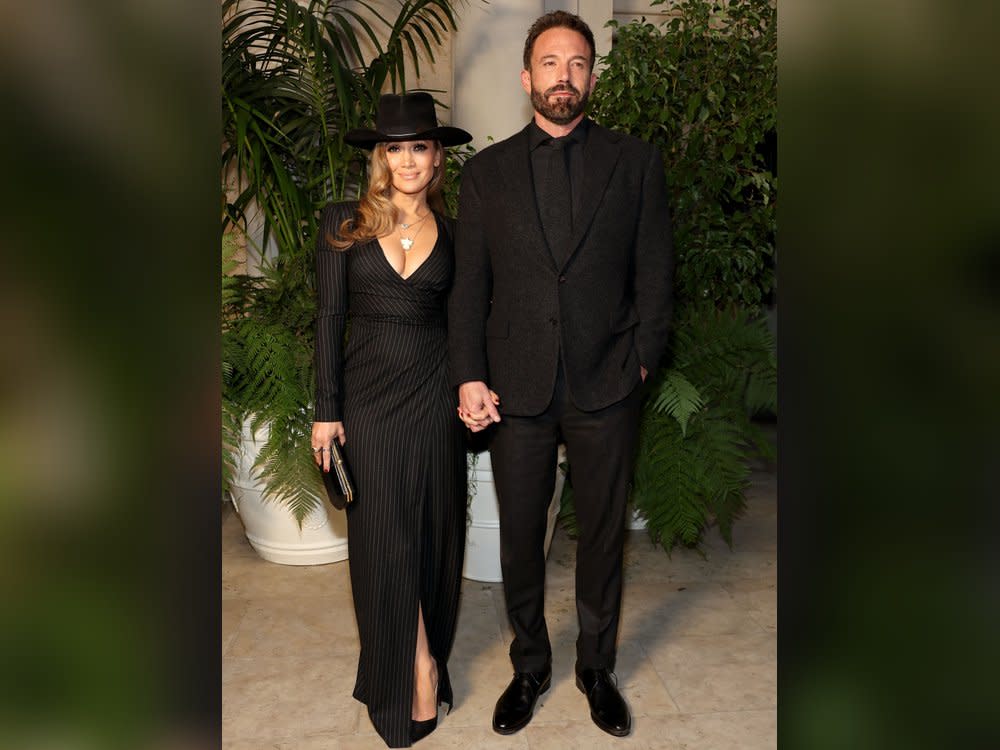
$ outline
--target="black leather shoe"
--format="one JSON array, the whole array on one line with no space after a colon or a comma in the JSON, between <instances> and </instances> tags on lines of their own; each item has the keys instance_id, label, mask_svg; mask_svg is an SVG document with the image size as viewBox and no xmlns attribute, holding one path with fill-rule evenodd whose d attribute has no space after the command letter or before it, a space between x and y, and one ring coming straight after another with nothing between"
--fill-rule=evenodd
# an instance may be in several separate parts
<instances>
[{"instance_id":1,"label":"black leather shoe","mask_svg":"<svg viewBox=\"0 0 1000 750\"><path fill-rule=\"evenodd\" d=\"M496 705L493 718L493 729L498 733L505 735L513 734L528 724L532 717L532 713L538 697L550 688L551 678L551 669L539 673L517 672L511 682L500 697Z\"/></svg>"},{"instance_id":2,"label":"black leather shoe","mask_svg":"<svg viewBox=\"0 0 1000 750\"><path fill-rule=\"evenodd\" d=\"M437 727L437 715L432 719L421 721L411 719L411 743L415 743L429 735Z\"/></svg>"},{"instance_id":3,"label":"black leather shoe","mask_svg":"<svg viewBox=\"0 0 1000 750\"><path fill-rule=\"evenodd\" d=\"M631 727L631 719L627 705L618 690L607 669L584 669L576 675L576 685L586 696L589 704L591 718L598 727L609 734L620 737L628 735Z\"/></svg>"}]
</instances>

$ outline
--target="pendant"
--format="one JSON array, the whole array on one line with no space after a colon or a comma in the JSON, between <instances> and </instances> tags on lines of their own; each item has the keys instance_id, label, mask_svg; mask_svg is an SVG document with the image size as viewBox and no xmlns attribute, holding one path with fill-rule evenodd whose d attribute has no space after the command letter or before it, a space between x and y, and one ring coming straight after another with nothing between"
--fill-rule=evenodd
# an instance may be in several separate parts
<instances>
[{"instance_id":1,"label":"pendant","mask_svg":"<svg viewBox=\"0 0 1000 750\"><path fill-rule=\"evenodd\" d=\"M413 239L404 237L401 237L400 240L404 252L410 250L413 244Z\"/></svg>"}]
</instances>

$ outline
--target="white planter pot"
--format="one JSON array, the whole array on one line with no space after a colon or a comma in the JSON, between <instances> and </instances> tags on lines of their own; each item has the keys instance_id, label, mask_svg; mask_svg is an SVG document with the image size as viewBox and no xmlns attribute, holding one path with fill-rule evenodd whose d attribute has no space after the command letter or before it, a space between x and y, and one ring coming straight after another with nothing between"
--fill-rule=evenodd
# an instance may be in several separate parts
<instances>
[{"instance_id":1,"label":"white planter pot","mask_svg":"<svg viewBox=\"0 0 1000 750\"><path fill-rule=\"evenodd\" d=\"M470 507L471 520L468 529L463 573L463 577L477 581L495 583L502 581L500 558L499 515L497 496L488 451L478 455L475 469L470 472L470 484L475 483L475 488ZM544 549L547 557L560 507L560 500L565 480L565 476L561 468L557 468L554 493L550 503ZM560 445L557 463L565 461L564 447Z\"/></svg>"},{"instance_id":2,"label":"white planter pot","mask_svg":"<svg viewBox=\"0 0 1000 750\"><path fill-rule=\"evenodd\" d=\"M233 504L241 518L249 543L264 560L287 565L320 565L344 560L348 557L346 513L332 508L325 498L319 498L318 507L303 519L301 529L290 510L277 501L263 501L260 484L251 470L260 448L267 439L267 427L261 427L254 436L246 424L243 432L239 465L232 487Z\"/></svg>"},{"instance_id":3,"label":"white planter pot","mask_svg":"<svg viewBox=\"0 0 1000 750\"><path fill-rule=\"evenodd\" d=\"M635 509L630 506L629 511L629 515L627 519L627 528L632 531L641 530L645 530L647 526L645 519L641 517Z\"/></svg>"}]
</instances>

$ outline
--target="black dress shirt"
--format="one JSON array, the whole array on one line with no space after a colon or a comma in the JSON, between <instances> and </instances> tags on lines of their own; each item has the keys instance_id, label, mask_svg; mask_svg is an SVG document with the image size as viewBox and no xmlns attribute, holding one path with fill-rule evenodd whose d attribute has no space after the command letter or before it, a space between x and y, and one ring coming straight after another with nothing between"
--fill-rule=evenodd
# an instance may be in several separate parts
<instances>
[{"instance_id":1,"label":"black dress shirt","mask_svg":"<svg viewBox=\"0 0 1000 750\"><path fill-rule=\"evenodd\" d=\"M533 119L530 124L528 134L536 199L538 203L540 214L544 214L541 204L546 198L544 166L545 162L539 151L539 147L554 140L564 140L571 197L572 216L576 217L579 213L584 169L583 160L583 153L591 121L585 116L569 135L555 139L539 127Z\"/></svg>"}]
</instances>

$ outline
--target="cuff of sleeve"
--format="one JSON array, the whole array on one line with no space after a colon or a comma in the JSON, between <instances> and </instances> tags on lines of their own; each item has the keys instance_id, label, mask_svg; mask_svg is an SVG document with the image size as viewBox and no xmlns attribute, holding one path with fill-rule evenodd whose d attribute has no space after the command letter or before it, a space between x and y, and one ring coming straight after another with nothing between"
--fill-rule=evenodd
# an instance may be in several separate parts
<instances>
[{"instance_id":1,"label":"cuff of sleeve","mask_svg":"<svg viewBox=\"0 0 1000 750\"><path fill-rule=\"evenodd\" d=\"M659 358L651 358L645 350L641 346L637 346L636 349L638 356L640 366L645 367L647 371L647 380L653 376L658 369L659 363Z\"/></svg>"},{"instance_id":2,"label":"cuff of sleeve","mask_svg":"<svg viewBox=\"0 0 1000 750\"><path fill-rule=\"evenodd\" d=\"M339 403L317 403L314 413L314 422L337 422L342 421L342 410Z\"/></svg>"},{"instance_id":3,"label":"cuff of sleeve","mask_svg":"<svg viewBox=\"0 0 1000 750\"><path fill-rule=\"evenodd\" d=\"M453 388L457 388L467 382L477 382L479 381L487 383L489 382L485 368L473 368L461 371L451 371L450 381Z\"/></svg>"}]
</instances>

